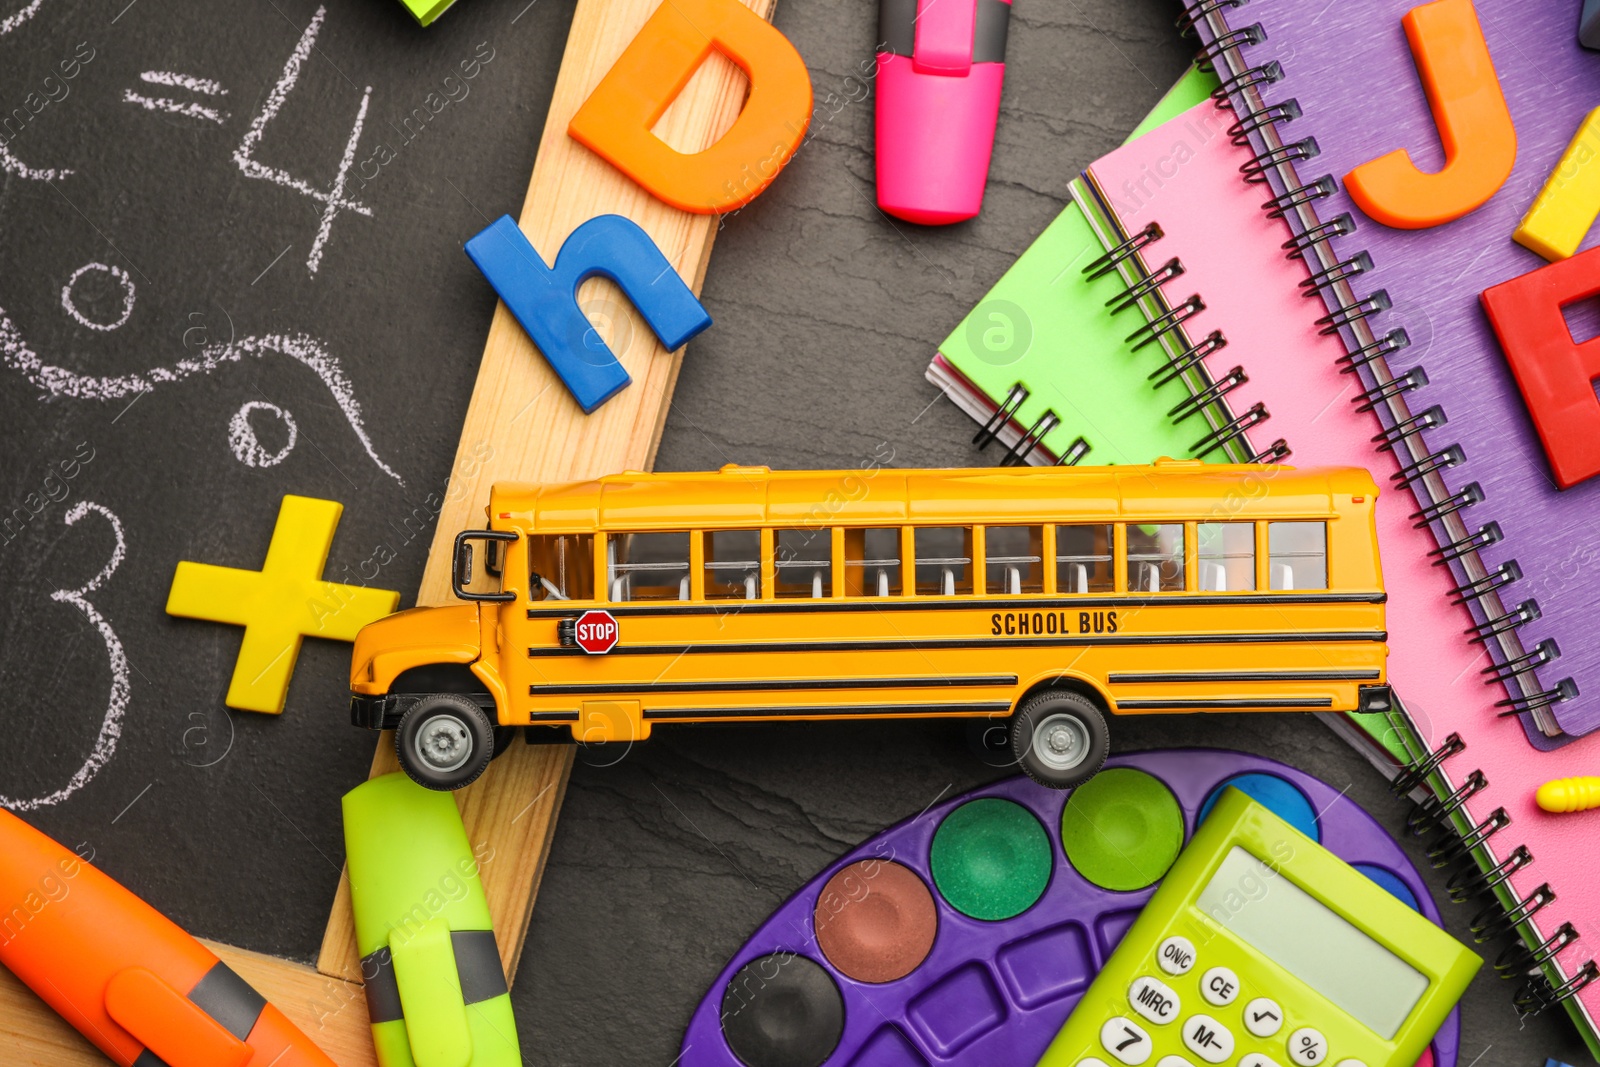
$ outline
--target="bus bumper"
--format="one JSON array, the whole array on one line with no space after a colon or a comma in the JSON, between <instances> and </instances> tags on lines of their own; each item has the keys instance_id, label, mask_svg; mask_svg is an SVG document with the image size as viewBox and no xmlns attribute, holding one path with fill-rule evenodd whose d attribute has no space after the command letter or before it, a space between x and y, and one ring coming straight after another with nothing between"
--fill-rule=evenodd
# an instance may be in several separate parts
<instances>
[{"instance_id":1,"label":"bus bumper","mask_svg":"<svg viewBox=\"0 0 1600 1067\"><path fill-rule=\"evenodd\" d=\"M372 696L357 694L352 694L350 709L351 722L355 726L373 730L392 729L398 726L402 709L398 697L394 695Z\"/></svg>"},{"instance_id":2,"label":"bus bumper","mask_svg":"<svg viewBox=\"0 0 1600 1067\"><path fill-rule=\"evenodd\" d=\"M1361 686L1358 696L1358 713L1386 713L1395 709L1395 703L1391 687L1387 685Z\"/></svg>"}]
</instances>

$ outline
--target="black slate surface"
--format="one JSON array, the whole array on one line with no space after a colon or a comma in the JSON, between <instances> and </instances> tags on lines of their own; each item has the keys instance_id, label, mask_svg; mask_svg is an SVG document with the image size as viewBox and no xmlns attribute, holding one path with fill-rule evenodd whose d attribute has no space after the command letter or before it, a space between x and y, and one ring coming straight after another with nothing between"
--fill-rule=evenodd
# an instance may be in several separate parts
<instances>
[{"instance_id":1,"label":"black slate surface","mask_svg":"<svg viewBox=\"0 0 1600 1067\"><path fill-rule=\"evenodd\" d=\"M571 15L571 0L464 0L425 32L389 0L348 0L327 10L294 84L252 142L247 138L319 7L310 0L242 0L224 6L159 0L9 0L0 13L0 525L0 582L11 602L0 618L1 800L69 844L85 843L104 867L197 934L304 961L314 958L343 857L336 799L365 774L373 740L344 719L345 645L307 641L281 719L223 709L239 632L162 613L178 559L258 568L283 493L333 498L346 504L327 571L336 580L365 571L412 602L494 299L459 247L491 218L520 207ZM935 345L1061 207L1072 173L1120 141L1188 61L1168 0L1019 0L1013 21L1006 95L984 214L973 223L932 231L887 219L873 208L871 66L875 4L786 0L775 20L808 60L820 110L804 148L768 194L724 222L702 298L717 324L689 347L657 467L696 470L734 461L792 468L987 463L968 446L973 427L921 378ZM672 1063L689 1014L718 970L760 920L822 865L877 830L997 774L975 761L950 723L668 729L611 766L586 753L574 774L513 996L529 1064ZM1195 744L1237 747L1291 762L1344 789L1397 830L1405 812L1358 756L1311 719L1267 715L1151 718L1118 723L1116 750ZM1485 975L1467 995L1463 1062L1513 1064L1588 1057L1563 1016L1518 1023L1503 983ZM275 466L237 460L229 426L246 404L260 451L271 457L288 443L279 408L295 421L296 443ZM364 97L368 108L340 200L334 214L314 272L309 259ZM126 652L126 706L108 727L108 698L119 686L104 631ZM225 95L148 81L147 71L214 80ZM94 590L72 599L110 560L116 543L110 512L120 525L126 556ZM362 441L329 366L359 404ZM1476 907L1445 906L1459 935ZM184 108L150 111L126 93Z\"/></svg>"}]
</instances>

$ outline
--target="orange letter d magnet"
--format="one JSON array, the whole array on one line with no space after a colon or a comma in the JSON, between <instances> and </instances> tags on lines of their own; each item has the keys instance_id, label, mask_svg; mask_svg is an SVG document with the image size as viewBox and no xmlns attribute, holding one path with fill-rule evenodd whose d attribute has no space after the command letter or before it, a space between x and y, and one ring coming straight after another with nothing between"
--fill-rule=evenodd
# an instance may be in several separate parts
<instances>
[{"instance_id":1,"label":"orange letter d magnet","mask_svg":"<svg viewBox=\"0 0 1600 1067\"><path fill-rule=\"evenodd\" d=\"M689 212L709 215L738 208L757 197L796 150L808 126L812 105L811 81L801 56L781 33L737 0L670 0L659 7L570 120L568 134L611 163L662 201ZM725 135L699 152L679 153L652 133L652 128L714 49L723 53L745 72L751 85L744 108Z\"/></svg>"}]
</instances>

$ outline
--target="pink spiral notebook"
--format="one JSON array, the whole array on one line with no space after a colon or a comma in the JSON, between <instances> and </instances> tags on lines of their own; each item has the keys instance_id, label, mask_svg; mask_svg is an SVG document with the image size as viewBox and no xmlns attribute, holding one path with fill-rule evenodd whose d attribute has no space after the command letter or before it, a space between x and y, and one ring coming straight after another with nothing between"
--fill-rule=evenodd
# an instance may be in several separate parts
<instances>
[{"instance_id":1,"label":"pink spiral notebook","mask_svg":"<svg viewBox=\"0 0 1600 1067\"><path fill-rule=\"evenodd\" d=\"M1460 817L1463 827L1513 827L1486 835L1477 860L1486 869L1519 864L1504 880L1502 904L1556 897L1526 919L1524 934L1539 945L1570 923L1572 940L1554 960L1560 983L1582 970L1600 942L1600 882L1593 878L1593 824L1540 812L1532 799L1537 785L1550 778L1600 770L1600 748L1586 740L1547 753L1535 749L1514 722L1498 718L1495 703L1506 696L1481 645L1467 640L1475 621L1463 604L1450 602L1456 580L1439 559L1433 534L1412 520L1423 504L1396 480L1401 461L1372 440L1383 431L1363 392L1373 383L1349 372L1345 346L1336 334L1318 332L1325 310L1303 261L1287 257L1290 226L1261 210L1272 191L1250 180L1253 150L1229 140L1234 113L1207 101L1092 164L1073 191L1108 251L1123 249L1123 277L1131 289L1149 289L1149 298L1124 310L1132 328L1151 323L1172 359L1203 358L1251 452L1276 437L1283 440L1290 464L1346 464L1368 467L1382 487L1377 516L1388 600L1389 679L1429 748L1453 732L1466 739L1475 772L1462 774L1445 761L1436 787L1444 798L1463 790L1437 818ZM1593 1027L1585 1004L1576 1015L1592 1041ZM1444 834L1438 848L1455 849L1454 834Z\"/></svg>"}]
</instances>

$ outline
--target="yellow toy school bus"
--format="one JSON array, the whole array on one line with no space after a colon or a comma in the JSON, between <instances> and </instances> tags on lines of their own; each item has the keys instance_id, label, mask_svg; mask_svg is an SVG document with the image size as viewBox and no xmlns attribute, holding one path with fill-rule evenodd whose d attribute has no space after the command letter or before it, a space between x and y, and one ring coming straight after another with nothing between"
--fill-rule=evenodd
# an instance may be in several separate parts
<instances>
[{"instance_id":1,"label":"yellow toy school bus","mask_svg":"<svg viewBox=\"0 0 1600 1067\"><path fill-rule=\"evenodd\" d=\"M590 743L644 740L658 724L905 717L987 717L1003 724L1016 763L1040 783L1066 788L1092 777L1108 754L1107 714L1225 711L1348 711L1386 708L1384 598L1374 521L1375 483L1366 471L1160 460L1149 466L787 472L731 465L716 473L627 473L572 484L494 486L487 528L458 535L453 586L462 604L405 611L369 625L357 636L352 663L352 721L367 728L395 728L400 765L423 786L453 790L475 779L518 728ZM473 542L485 542L481 567L474 571Z\"/></svg>"}]
</instances>

